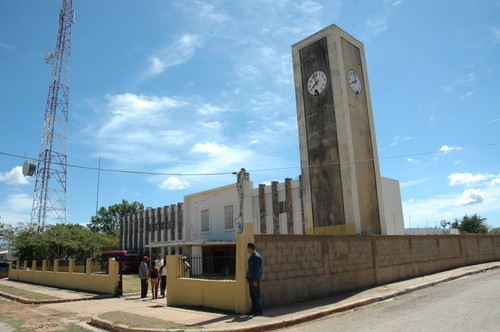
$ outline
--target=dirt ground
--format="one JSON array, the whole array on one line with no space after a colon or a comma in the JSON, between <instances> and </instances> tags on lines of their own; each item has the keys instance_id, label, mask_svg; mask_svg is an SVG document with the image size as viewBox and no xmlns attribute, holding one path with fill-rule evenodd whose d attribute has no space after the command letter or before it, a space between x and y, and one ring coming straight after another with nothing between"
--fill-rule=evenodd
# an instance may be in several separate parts
<instances>
[{"instance_id":1,"label":"dirt ground","mask_svg":"<svg viewBox=\"0 0 500 332\"><path fill-rule=\"evenodd\" d=\"M0 331L52 331L89 331L90 328L84 328L83 326L77 325L90 321L90 317L78 317L73 314L65 312L61 312L42 307L39 305L33 305L23 304L10 300L4 298L0 298Z\"/></svg>"}]
</instances>

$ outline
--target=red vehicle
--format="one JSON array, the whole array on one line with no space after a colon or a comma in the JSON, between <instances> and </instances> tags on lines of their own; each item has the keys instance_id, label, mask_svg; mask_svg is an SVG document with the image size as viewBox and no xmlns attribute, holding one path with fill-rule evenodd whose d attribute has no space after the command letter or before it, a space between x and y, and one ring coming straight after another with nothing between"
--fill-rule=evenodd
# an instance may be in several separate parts
<instances>
[{"instance_id":1,"label":"red vehicle","mask_svg":"<svg viewBox=\"0 0 500 332\"><path fill-rule=\"evenodd\" d=\"M109 258L115 258L116 261L122 261L122 266L123 272L137 272L139 265L141 261L139 252L135 251L125 250L116 250L112 251L103 252L102 255L103 268L107 271L107 267Z\"/></svg>"}]
</instances>

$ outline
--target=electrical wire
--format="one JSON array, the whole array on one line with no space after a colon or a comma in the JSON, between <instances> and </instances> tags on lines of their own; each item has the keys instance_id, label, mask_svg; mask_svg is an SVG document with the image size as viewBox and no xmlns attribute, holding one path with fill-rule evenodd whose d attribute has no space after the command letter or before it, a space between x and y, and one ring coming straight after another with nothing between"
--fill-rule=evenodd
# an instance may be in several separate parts
<instances>
[{"instance_id":1,"label":"electrical wire","mask_svg":"<svg viewBox=\"0 0 500 332\"><path fill-rule=\"evenodd\" d=\"M73 168L92 170L106 172L120 173L144 175L178 176L216 176L234 174L236 173L233 171L225 172L203 173L170 173L158 172L138 171L111 169L105 169L86 166L55 162L52 163ZM441 150L433 151L391 156L384 157L380 157L379 160L404 158L427 155L440 153L444 153L456 151L500 145L500 141L496 143L492 143L460 147L452 147L448 150ZM324 163L320 165L309 165L310 168L315 167L320 167L344 164L347 163L357 163L373 161L375 159L371 158L372 159L357 160L342 162ZM282 167L262 169L258 169L248 170L248 172L261 172L282 170L289 169L299 169L301 166L290 166L288 167ZM0 152L0 155L8 156L18 158L35 161L40 161L37 159L4 152Z\"/></svg>"}]
</instances>

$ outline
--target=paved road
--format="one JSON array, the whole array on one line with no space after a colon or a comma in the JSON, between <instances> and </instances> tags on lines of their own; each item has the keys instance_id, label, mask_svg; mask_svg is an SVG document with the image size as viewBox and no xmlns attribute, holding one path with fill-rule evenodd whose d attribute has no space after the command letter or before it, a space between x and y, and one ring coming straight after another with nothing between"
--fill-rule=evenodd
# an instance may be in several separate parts
<instances>
[{"instance_id":1,"label":"paved road","mask_svg":"<svg viewBox=\"0 0 500 332\"><path fill-rule=\"evenodd\" d=\"M478 274L411 293L383 302L378 303L344 313L326 317L322 319L280 330L283 331L382 331L489 331L500 331L500 269Z\"/></svg>"}]
</instances>

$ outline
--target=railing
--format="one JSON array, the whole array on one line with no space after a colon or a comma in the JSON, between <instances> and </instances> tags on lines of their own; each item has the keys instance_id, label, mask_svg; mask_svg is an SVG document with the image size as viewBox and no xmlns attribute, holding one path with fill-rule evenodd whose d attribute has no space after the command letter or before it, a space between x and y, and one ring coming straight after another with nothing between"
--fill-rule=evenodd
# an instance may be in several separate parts
<instances>
[{"instance_id":1,"label":"railing","mask_svg":"<svg viewBox=\"0 0 500 332\"><path fill-rule=\"evenodd\" d=\"M92 273L99 274L107 274L109 273L108 264L108 259L104 259L100 257L98 257L92 259Z\"/></svg>"},{"instance_id":2,"label":"railing","mask_svg":"<svg viewBox=\"0 0 500 332\"><path fill-rule=\"evenodd\" d=\"M86 273L87 266L86 261L86 259L77 259L76 261L75 259L74 273Z\"/></svg>"},{"instance_id":3,"label":"railing","mask_svg":"<svg viewBox=\"0 0 500 332\"><path fill-rule=\"evenodd\" d=\"M36 266L35 270L40 271L42 270L42 266L43 262L42 260L37 260L36 262Z\"/></svg>"},{"instance_id":4,"label":"railing","mask_svg":"<svg viewBox=\"0 0 500 332\"><path fill-rule=\"evenodd\" d=\"M47 263L46 267L46 271L54 271L54 261L52 260L47 260L46 265Z\"/></svg>"},{"instance_id":5,"label":"railing","mask_svg":"<svg viewBox=\"0 0 500 332\"><path fill-rule=\"evenodd\" d=\"M69 260L59 260L59 272L69 272Z\"/></svg>"},{"instance_id":6,"label":"railing","mask_svg":"<svg viewBox=\"0 0 500 332\"><path fill-rule=\"evenodd\" d=\"M235 256L212 256L208 257L204 256L200 256L196 257L193 257L179 262L180 266L181 276L187 278L217 280L235 280L235 266L236 260Z\"/></svg>"}]
</instances>

